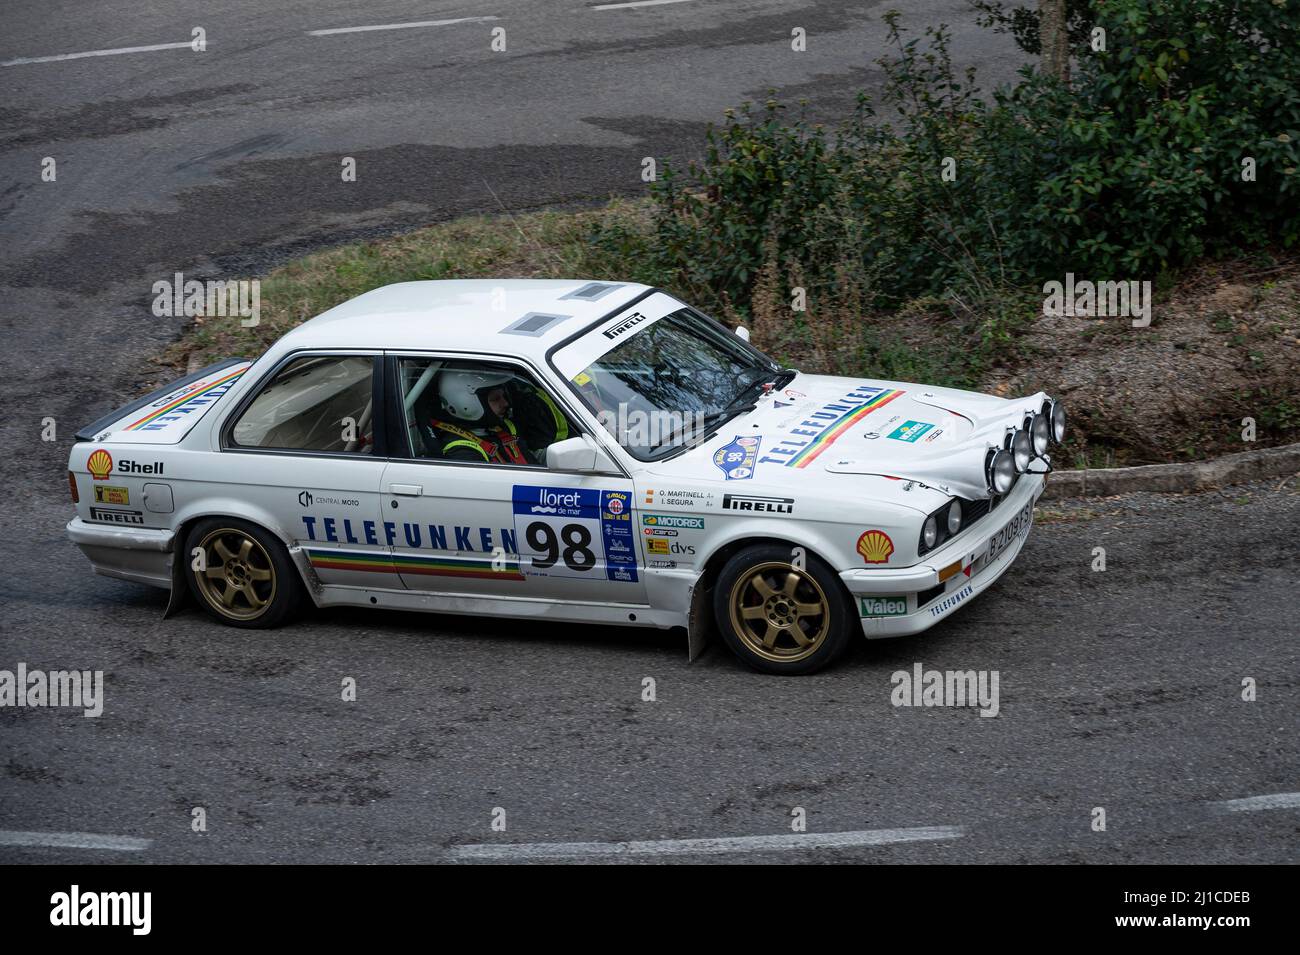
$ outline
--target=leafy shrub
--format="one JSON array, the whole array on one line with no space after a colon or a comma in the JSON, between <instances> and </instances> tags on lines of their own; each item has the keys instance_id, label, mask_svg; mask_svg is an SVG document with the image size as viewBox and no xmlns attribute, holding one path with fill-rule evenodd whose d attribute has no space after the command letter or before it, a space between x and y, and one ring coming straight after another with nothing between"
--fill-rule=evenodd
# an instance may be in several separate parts
<instances>
[{"instance_id":1,"label":"leafy shrub","mask_svg":"<svg viewBox=\"0 0 1300 955\"><path fill-rule=\"evenodd\" d=\"M795 284L807 288L810 302L860 302L864 308L889 308L918 295L950 295L973 303L1071 271L1092 278L1151 278L1200 256L1300 241L1300 0L1090 0L1083 22L1104 31L1105 50L1076 45L1077 61L1069 88L1025 69L1016 83L983 96L970 72L958 75L950 61L946 28L927 29L924 42L903 36L896 13L885 14L894 53L881 63L886 75L880 113L864 94L843 126L830 132L775 100L729 112L721 128L710 130L704 160L680 172L669 167L653 189L655 212L651 239L597 233L596 245L638 254L646 273L724 312L748 315L758 278L768 270L784 296ZM1255 181L1241 178L1246 157L1255 160Z\"/></svg>"}]
</instances>

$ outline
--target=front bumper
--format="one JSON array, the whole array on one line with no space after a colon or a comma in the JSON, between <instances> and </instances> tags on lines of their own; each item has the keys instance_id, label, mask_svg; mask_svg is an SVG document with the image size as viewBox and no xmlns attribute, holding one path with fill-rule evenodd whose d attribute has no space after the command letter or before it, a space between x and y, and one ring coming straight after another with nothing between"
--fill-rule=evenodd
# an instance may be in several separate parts
<instances>
[{"instance_id":1,"label":"front bumper","mask_svg":"<svg viewBox=\"0 0 1300 955\"><path fill-rule=\"evenodd\" d=\"M924 562L907 568L877 570L858 568L842 572L840 576L862 613L861 624L865 636L870 639L914 634L927 629L972 599L998 579L1017 557L1028 535L1028 526L991 561L986 559L993 536L1028 505L1031 511L1046 483L1046 475L1030 474L1021 478L1008 496L978 525L978 531L961 534L938 550L926 555ZM959 571L945 581L939 581L939 570L957 563L970 570L969 574Z\"/></svg>"},{"instance_id":2,"label":"front bumper","mask_svg":"<svg viewBox=\"0 0 1300 955\"><path fill-rule=\"evenodd\" d=\"M96 573L167 589L171 588L174 533L169 530L135 528L131 529L90 523L74 517L66 526L67 534L91 562Z\"/></svg>"}]
</instances>

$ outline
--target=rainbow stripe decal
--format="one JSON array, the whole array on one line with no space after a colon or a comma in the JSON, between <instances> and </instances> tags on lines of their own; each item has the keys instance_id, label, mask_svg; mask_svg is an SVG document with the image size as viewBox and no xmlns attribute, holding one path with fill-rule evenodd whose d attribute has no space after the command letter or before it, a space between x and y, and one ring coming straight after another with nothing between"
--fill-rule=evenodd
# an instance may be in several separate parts
<instances>
[{"instance_id":1,"label":"rainbow stripe decal","mask_svg":"<svg viewBox=\"0 0 1300 955\"><path fill-rule=\"evenodd\" d=\"M143 417L123 428L124 431L143 430L154 430L161 426L159 419L169 415L180 415L208 405L227 390L240 377L245 373L250 365L247 364L214 380L207 380L196 383L178 394L167 395L160 407L153 408ZM191 402L195 402L196 408L182 408Z\"/></svg>"},{"instance_id":2,"label":"rainbow stripe decal","mask_svg":"<svg viewBox=\"0 0 1300 955\"><path fill-rule=\"evenodd\" d=\"M340 550L306 549L312 567L319 570L344 571L505 580L525 580L524 575L520 569L517 554L505 557L499 569L494 567L492 558L467 558L447 556L395 555Z\"/></svg>"},{"instance_id":3,"label":"rainbow stripe decal","mask_svg":"<svg viewBox=\"0 0 1300 955\"><path fill-rule=\"evenodd\" d=\"M784 464L789 467L804 468L854 425L869 414L887 404L905 392L895 389L883 390L873 397L849 410L828 426L814 439Z\"/></svg>"}]
</instances>

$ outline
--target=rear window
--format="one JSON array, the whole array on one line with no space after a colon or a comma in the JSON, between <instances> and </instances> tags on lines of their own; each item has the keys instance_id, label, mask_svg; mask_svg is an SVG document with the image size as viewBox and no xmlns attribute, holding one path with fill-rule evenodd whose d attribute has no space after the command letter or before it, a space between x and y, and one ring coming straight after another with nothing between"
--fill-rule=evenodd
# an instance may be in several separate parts
<instances>
[{"instance_id":1,"label":"rear window","mask_svg":"<svg viewBox=\"0 0 1300 955\"><path fill-rule=\"evenodd\" d=\"M262 389L236 422L230 434L238 447L366 454L371 453L373 432L373 358L365 356L305 356L289 362Z\"/></svg>"}]
</instances>

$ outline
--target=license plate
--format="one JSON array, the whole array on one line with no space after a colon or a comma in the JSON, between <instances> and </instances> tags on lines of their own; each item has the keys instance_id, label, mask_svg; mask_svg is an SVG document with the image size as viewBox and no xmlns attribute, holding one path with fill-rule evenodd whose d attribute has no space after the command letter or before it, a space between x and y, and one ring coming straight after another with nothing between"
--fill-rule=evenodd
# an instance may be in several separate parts
<instances>
[{"instance_id":1,"label":"license plate","mask_svg":"<svg viewBox=\"0 0 1300 955\"><path fill-rule=\"evenodd\" d=\"M994 534L990 540L988 555L985 562L991 563L1011 544L1023 534L1027 533L1032 522L1033 502L1030 501L1002 528Z\"/></svg>"}]
</instances>

